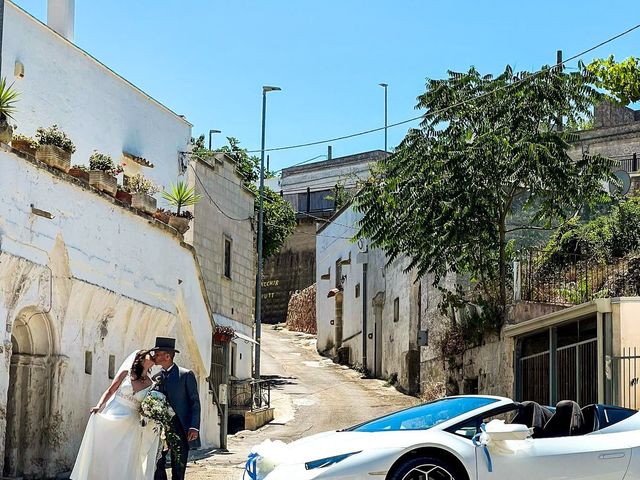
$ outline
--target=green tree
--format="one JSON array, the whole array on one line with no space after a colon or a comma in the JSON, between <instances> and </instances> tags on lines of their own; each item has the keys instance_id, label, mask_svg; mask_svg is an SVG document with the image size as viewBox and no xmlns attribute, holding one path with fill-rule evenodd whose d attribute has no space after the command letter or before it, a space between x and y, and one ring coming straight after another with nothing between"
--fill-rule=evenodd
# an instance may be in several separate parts
<instances>
[{"instance_id":1,"label":"green tree","mask_svg":"<svg viewBox=\"0 0 640 480\"><path fill-rule=\"evenodd\" d=\"M264 197L264 209L263 254L265 259L278 253L296 226L296 218L294 210L289 203L269 187L265 186ZM254 193L256 197L254 208L257 215L259 207L259 190L256 184L259 179L260 159L255 156L250 156L244 148L240 147L240 142L234 137L227 137L228 144L216 150L216 152L222 152L228 155L236 161L237 169L243 180L243 184ZM204 134L193 140L193 153L205 157L212 153L204 145Z\"/></svg>"},{"instance_id":2,"label":"green tree","mask_svg":"<svg viewBox=\"0 0 640 480\"><path fill-rule=\"evenodd\" d=\"M630 57L625 60L620 62L616 62L612 54L608 59L594 59L585 69L596 77L595 84L599 87L608 91L616 102L624 106L635 102L640 101L640 59L634 57Z\"/></svg>"},{"instance_id":3,"label":"green tree","mask_svg":"<svg viewBox=\"0 0 640 480\"><path fill-rule=\"evenodd\" d=\"M417 268L420 275L432 273L436 284L449 272L468 276L485 303L502 319L507 304L510 251L509 234L542 225L547 227L570 216L583 205L596 203L606 197L601 182L610 176L611 161L599 156L584 156L574 161L567 153L574 135L554 128L559 117L574 121L588 114L600 95L590 86L591 76L582 72L566 74L556 69L545 69L541 74L515 73L508 67L497 77L481 75L474 67L465 73L450 72L447 79L427 81L425 93L419 96L417 108L426 110L420 128L410 130L394 154L381 162L357 198L357 207L364 215L358 235L370 238L373 245L382 248L391 259L406 253L412 260L409 268ZM531 223L524 225L512 225L515 204L529 212ZM461 301L461 291L445 294L451 304Z\"/></svg>"}]
</instances>

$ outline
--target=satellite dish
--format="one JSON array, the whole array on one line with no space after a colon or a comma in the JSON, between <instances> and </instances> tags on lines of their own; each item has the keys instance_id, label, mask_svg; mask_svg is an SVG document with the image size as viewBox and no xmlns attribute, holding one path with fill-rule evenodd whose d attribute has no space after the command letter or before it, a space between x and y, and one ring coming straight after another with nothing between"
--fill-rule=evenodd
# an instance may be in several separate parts
<instances>
[{"instance_id":1,"label":"satellite dish","mask_svg":"<svg viewBox=\"0 0 640 480\"><path fill-rule=\"evenodd\" d=\"M617 193L622 195L626 195L630 190L631 184L631 180L630 176L625 170L619 170L613 173L618 180L621 186L617 186L610 182L609 185L609 190L611 194Z\"/></svg>"}]
</instances>

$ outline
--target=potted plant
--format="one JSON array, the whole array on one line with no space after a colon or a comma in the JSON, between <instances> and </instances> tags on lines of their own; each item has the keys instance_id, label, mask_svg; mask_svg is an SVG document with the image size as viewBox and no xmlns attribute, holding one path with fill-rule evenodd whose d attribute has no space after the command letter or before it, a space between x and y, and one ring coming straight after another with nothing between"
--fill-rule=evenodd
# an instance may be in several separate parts
<instances>
[{"instance_id":1,"label":"potted plant","mask_svg":"<svg viewBox=\"0 0 640 480\"><path fill-rule=\"evenodd\" d=\"M190 211L183 211L182 209L187 206L195 205L201 200L202 196L195 193L195 187L188 187L185 182L180 181L176 184L171 184L170 191L164 191L163 196L171 205L176 207L176 212L171 212L171 216L169 219L169 224L181 233L185 233L189 228L189 223L193 216Z\"/></svg>"},{"instance_id":2,"label":"potted plant","mask_svg":"<svg viewBox=\"0 0 640 480\"><path fill-rule=\"evenodd\" d=\"M119 185L117 187L117 191L115 197L118 200L130 206L132 205L132 195L127 186L121 185L123 186Z\"/></svg>"},{"instance_id":3,"label":"potted plant","mask_svg":"<svg viewBox=\"0 0 640 480\"><path fill-rule=\"evenodd\" d=\"M235 330L230 326L226 326L216 325L214 335L214 340L222 343L226 343L230 342L233 338L235 334Z\"/></svg>"},{"instance_id":4,"label":"potted plant","mask_svg":"<svg viewBox=\"0 0 640 480\"><path fill-rule=\"evenodd\" d=\"M132 198L132 207L153 215L157 208L157 200L152 196L161 190L161 188L141 174L137 174L128 179L127 186Z\"/></svg>"},{"instance_id":5,"label":"potted plant","mask_svg":"<svg viewBox=\"0 0 640 480\"><path fill-rule=\"evenodd\" d=\"M37 140L31 137L26 136L21 134L13 135L13 137L11 140L11 146L15 149L21 151L30 155L35 156L39 145Z\"/></svg>"},{"instance_id":6,"label":"potted plant","mask_svg":"<svg viewBox=\"0 0 640 480\"><path fill-rule=\"evenodd\" d=\"M37 128L36 137L39 144L36 153L36 158L41 161L53 167L68 173L70 166L71 155L75 152L75 146L65 133L60 130L56 124L51 127L46 129L42 128Z\"/></svg>"},{"instance_id":7,"label":"potted plant","mask_svg":"<svg viewBox=\"0 0 640 480\"><path fill-rule=\"evenodd\" d=\"M121 166L116 166L112 160L111 156L94 151L89 160L89 184L95 188L112 196L116 195L118 188L117 180L116 176L123 171Z\"/></svg>"},{"instance_id":8,"label":"potted plant","mask_svg":"<svg viewBox=\"0 0 640 480\"><path fill-rule=\"evenodd\" d=\"M163 223L168 224L171 216L171 212L167 210L161 209L157 209L155 213L153 215L154 218L162 222Z\"/></svg>"},{"instance_id":9,"label":"potted plant","mask_svg":"<svg viewBox=\"0 0 640 480\"><path fill-rule=\"evenodd\" d=\"M68 173L73 176L87 183L89 182L89 170L88 166L76 164L70 168Z\"/></svg>"},{"instance_id":10,"label":"potted plant","mask_svg":"<svg viewBox=\"0 0 640 480\"><path fill-rule=\"evenodd\" d=\"M12 140L13 128L9 123L9 119L13 119L13 115L16 111L15 104L17 103L19 94L16 90L14 90L12 85L7 86L6 79L2 79L0 82L0 142L9 144L8 143Z\"/></svg>"}]
</instances>

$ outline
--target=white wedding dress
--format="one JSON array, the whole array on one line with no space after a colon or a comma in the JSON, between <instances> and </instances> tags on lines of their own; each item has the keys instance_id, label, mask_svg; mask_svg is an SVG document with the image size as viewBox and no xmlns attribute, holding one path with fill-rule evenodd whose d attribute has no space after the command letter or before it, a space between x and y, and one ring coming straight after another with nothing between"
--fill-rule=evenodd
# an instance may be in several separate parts
<instances>
[{"instance_id":1,"label":"white wedding dress","mask_svg":"<svg viewBox=\"0 0 640 480\"><path fill-rule=\"evenodd\" d=\"M149 392L152 386L135 393L131 381L130 375L127 375L110 402L101 413L92 414L88 422L72 474L70 480L153 480L159 443L159 433L154 430L155 423L149 422L144 428L140 422L139 404Z\"/></svg>"}]
</instances>

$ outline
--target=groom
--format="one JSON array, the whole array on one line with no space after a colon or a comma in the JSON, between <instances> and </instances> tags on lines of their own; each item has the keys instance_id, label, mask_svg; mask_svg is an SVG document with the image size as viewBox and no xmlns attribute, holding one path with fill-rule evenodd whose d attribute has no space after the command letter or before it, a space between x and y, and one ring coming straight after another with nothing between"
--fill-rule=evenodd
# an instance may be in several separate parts
<instances>
[{"instance_id":1,"label":"groom","mask_svg":"<svg viewBox=\"0 0 640 480\"><path fill-rule=\"evenodd\" d=\"M154 355L155 363L163 368L154 378L158 381L156 389L166 395L168 401L176 414L172 420L172 431L177 434L180 439L180 446L179 459L172 450L171 457L172 480L184 480L188 456L189 442L198 440L200 424L200 402L197 387L196 377L192 371L180 367L174 363L175 354L180 352L175 347L175 338L157 337L155 346L151 351ZM154 480L167 480L166 463L167 450L163 450L162 454L157 463Z\"/></svg>"}]
</instances>

